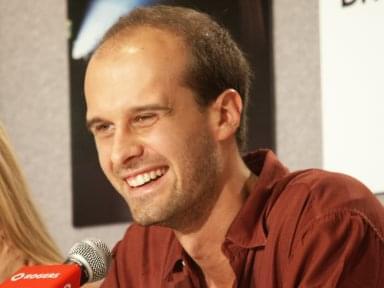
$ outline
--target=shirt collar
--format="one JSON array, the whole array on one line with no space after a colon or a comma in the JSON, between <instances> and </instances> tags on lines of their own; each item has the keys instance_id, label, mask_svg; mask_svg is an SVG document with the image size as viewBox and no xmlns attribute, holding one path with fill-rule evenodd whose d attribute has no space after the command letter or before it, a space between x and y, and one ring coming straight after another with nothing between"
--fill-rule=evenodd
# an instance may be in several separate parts
<instances>
[{"instance_id":1,"label":"shirt collar","mask_svg":"<svg viewBox=\"0 0 384 288\"><path fill-rule=\"evenodd\" d=\"M245 156L244 160L248 167L258 178L246 201L231 225L226 235L226 239L241 247L248 248L264 246L267 238L263 222L263 216L268 199L270 195L270 189L273 185L275 183L289 172L287 168L280 162L272 151L267 149L260 149Z\"/></svg>"}]
</instances>

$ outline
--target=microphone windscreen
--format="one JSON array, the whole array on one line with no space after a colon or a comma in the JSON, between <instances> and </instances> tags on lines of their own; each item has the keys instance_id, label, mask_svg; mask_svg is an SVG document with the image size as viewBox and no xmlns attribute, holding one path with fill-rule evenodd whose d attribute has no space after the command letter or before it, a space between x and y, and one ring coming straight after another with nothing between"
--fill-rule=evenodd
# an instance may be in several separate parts
<instances>
[{"instance_id":1,"label":"microphone windscreen","mask_svg":"<svg viewBox=\"0 0 384 288\"><path fill-rule=\"evenodd\" d=\"M98 239L86 239L73 245L71 249L69 250L67 258L66 263L76 263L84 268L88 278L86 282L92 282L97 281L105 277L111 260L111 253L108 247L105 243Z\"/></svg>"}]
</instances>

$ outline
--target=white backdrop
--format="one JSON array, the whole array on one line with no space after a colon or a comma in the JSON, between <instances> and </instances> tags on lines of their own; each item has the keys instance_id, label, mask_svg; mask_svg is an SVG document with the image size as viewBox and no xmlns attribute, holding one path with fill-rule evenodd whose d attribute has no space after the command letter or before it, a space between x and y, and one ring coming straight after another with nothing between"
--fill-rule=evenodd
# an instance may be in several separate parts
<instances>
[{"instance_id":1,"label":"white backdrop","mask_svg":"<svg viewBox=\"0 0 384 288\"><path fill-rule=\"evenodd\" d=\"M323 162L324 169L342 172L355 176L363 182L375 192L384 192L384 0L319 0L320 16L321 85L322 93Z\"/></svg>"}]
</instances>

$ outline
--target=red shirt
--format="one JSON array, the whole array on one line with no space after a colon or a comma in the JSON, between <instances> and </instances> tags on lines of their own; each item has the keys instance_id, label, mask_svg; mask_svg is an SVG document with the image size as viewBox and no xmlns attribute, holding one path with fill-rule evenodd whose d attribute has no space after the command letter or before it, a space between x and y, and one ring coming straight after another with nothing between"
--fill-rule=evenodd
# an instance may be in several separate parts
<instances>
[{"instance_id":1,"label":"red shirt","mask_svg":"<svg viewBox=\"0 0 384 288\"><path fill-rule=\"evenodd\" d=\"M245 161L249 167L259 178L249 196L228 230L222 249L228 258L237 278L233 287L252 287L263 288L282 287L287 288L302 287L319 287L323 288L334 287L357 288L384 287L384 209L369 190L358 181L348 176L314 169L291 173L279 162L271 151L261 150L245 157ZM102 286L106 288L121 287L147 288L172 287L184 288L191 287L205 287L203 275L196 263L186 254L170 229L156 226L145 227L133 223L128 229L124 237L116 246L113 253L114 257L108 274Z\"/></svg>"}]
</instances>

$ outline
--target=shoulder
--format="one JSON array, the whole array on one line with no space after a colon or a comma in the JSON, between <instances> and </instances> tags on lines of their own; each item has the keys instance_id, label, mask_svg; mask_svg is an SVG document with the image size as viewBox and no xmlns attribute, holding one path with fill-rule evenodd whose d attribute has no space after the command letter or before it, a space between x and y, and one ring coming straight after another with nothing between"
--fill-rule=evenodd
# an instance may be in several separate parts
<instances>
[{"instance_id":1,"label":"shoulder","mask_svg":"<svg viewBox=\"0 0 384 288\"><path fill-rule=\"evenodd\" d=\"M366 186L356 179L348 175L317 169L310 169L289 174L274 185L272 195L272 206L288 198L303 205L310 206L314 213L320 213L329 212L330 210L343 208L358 209L364 212L371 210L372 206L378 206L382 210L381 204L376 199L373 194Z\"/></svg>"},{"instance_id":2,"label":"shoulder","mask_svg":"<svg viewBox=\"0 0 384 288\"><path fill-rule=\"evenodd\" d=\"M319 169L310 169L301 171L292 174L296 175L295 176L290 183L290 185L305 185L312 191L317 191L321 194L325 192L326 193L329 191L338 191L338 194L342 193L344 196L348 196L353 198L357 197L359 198L370 195L372 194L370 190L363 184L358 180L350 176L345 174L327 171Z\"/></svg>"},{"instance_id":3,"label":"shoulder","mask_svg":"<svg viewBox=\"0 0 384 288\"><path fill-rule=\"evenodd\" d=\"M290 267L291 275L299 275L299 270L306 266L307 273L311 265L317 269L321 267L330 267L335 270L338 263L348 263L350 269L359 269L355 257L363 257L370 260L373 255L384 255L384 208L369 189L359 181L347 175L314 169L292 173L275 183L270 192L270 199L266 207L264 216L265 224L271 249L281 257L281 266ZM369 264L364 262L362 266L371 267L382 263L376 259ZM340 271L347 269L340 264ZM321 287L334 287L325 285ZM296 273L292 270L297 268Z\"/></svg>"},{"instance_id":4,"label":"shoulder","mask_svg":"<svg viewBox=\"0 0 384 288\"><path fill-rule=\"evenodd\" d=\"M271 228L279 226L290 231L296 231L304 229L322 219L331 219L336 217L344 219L348 219L352 216L360 219L369 226L376 230L379 235L384 235L384 208L371 191L363 184L354 178L344 174L330 172L318 169L310 169L289 174L274 185L271 189L271 197L266 209L266 218L267 226Z\"/></svg>"}]
</instances>

